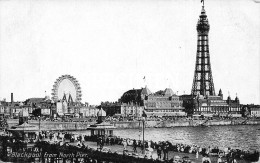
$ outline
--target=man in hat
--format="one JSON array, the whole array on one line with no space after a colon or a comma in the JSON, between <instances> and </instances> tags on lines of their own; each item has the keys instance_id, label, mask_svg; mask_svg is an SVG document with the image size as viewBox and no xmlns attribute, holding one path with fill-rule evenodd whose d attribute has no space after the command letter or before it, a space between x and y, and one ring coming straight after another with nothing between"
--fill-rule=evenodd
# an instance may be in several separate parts
<instances>
[{"instance_id":1,"label":"man in hat","mask_svg":"<svg viewBox=\"0 0 260 163\"><path fill-rule=\"evenodd\" d=\"M208 155L209 154L205 154L202 159L202 163L211 163L211 161Z\"/></svg>"},{"instance_id":2,"label":"man in hat","mask_svg":"<svg viewBox=\"0 0 260 163\"><path fill-rule=\"evenodd\" d=\"M217 162L218 163L222 163L221 155L220 157L219 155Z\"/></svg>"}]
</instances>

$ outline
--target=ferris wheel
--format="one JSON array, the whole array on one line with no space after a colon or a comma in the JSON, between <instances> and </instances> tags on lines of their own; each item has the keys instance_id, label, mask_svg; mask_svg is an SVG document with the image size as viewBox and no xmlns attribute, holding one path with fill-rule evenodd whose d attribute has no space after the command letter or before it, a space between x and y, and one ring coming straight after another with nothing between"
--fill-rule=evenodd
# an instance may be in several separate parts
<instances>
[{"instance_id":1,"label":"ferris wheel","mask_svg":"<svg viewBox=\"0 0 260 163\"><path fill-rule=\"evenodd\" d=\"M80 85L78 81L73 76L69 75L63 75L57 79L54 83L52 91L52 100L56 102L63 99L64 97L64 96L68 99L69 96L71 96L73 100L73 102L80 102L82 94Z\"/></svg>"}]
</instances>

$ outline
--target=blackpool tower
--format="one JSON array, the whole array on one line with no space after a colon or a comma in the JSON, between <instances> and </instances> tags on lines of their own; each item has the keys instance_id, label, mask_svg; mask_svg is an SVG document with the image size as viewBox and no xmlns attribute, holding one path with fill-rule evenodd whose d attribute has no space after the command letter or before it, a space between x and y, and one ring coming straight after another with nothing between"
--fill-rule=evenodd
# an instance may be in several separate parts
<instances>
[{"instance_id":1,"label":"blackpool tower","mask_svg":"<svg viewBox=\"0 0 260 163\"><path fill-rule=\"evenodd\" d=\"M215 93L213 80L210 61L209 47L208 40L208 35L210 27L204 7L204 1L203 4L200 16L197 25L197 49L196 60L194 76L191 94L194 95L201 95L205 96L208 95L215 96Z\"/></svg>"}]
</instances>

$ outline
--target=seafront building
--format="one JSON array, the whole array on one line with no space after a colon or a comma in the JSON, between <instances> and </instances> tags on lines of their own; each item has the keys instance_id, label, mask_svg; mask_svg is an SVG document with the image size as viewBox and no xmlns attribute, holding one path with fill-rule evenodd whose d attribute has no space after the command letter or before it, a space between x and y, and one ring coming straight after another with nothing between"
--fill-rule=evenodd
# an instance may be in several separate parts
<instances>
[{"instance_id":1,"label":"seafront building","mask_svg":"<svg viewBox=\"0 0 260 163\"><path fill-rule=\"evenodd\" d=\"M230 96L225 100L221 94L218 94L218 96L205 96L199 95L195 96L191 95L181 95L180 98L184 101L183 105L186 109L187 114L189 115L196 116L213 117L213 116L220 117L241 117L242 115L242 111L240 105L240 103L238 97L234 98L236 99L232 101Z\"/></svg>"},{"instance_id":2,"label":"seafront building","mask_svg":"<svg viewBox=\"0 0 260 163\"><path fill-rule=\"evenodd\" d=\"M57 116L70 118L73 117L83 118L86 117L96 117L99 110L97 107L97 106L90 105L87 103L84 104L80 103L75 103L71 100L66 101L65 98L64 100L56 102L57 105L56 110L56 115L53 116Z\"/></svg>"},{"instance_id":3,"label":"seafront building","mask_svg":"<svg viewBox=\"0 0 260 163\"><path fill-rule=\"evenodd\" d=\"M133 103L137 105L142 106L148 117L161 117L166 116L164 117L175 116L186 116L185 109L183 106L182 102L179 98L170 88L166 88L164 91L162 90L152 93L146 86L145 88L128 90L128 91L123 94L120 100L121 103Z\"/></svg>"},{"instance_id":4,"label":"seafront building","mask_svg":"<svg viewBox=\"0 0 260 163\"><path fill-rule=\"evenodd\" d=\"M29 98L22 102L14 102L13 99L13 94L11 94L11 102L6 102L5 100L1 101L0 102L0 115L9 118L18 118L19 114L22 110L28 112L29 116L31 117L35 117L42 116L47 118L48 117L54 117L52 118L61 117L82 117L80 118L89 117L96 117L97 113L99 109L95 106L90 105L87 103L84 104L80 103L74 103L70 97L69 100L67 100L55 102L48 97L48 96L41 98Z\"/></svg>"},{"instance_id":5,"label":"seafront building","mask_svg":"<svg viewBox=\"0 0 260 163\"><path fill-rule=\"evenodd\" d=\"M106 112L107 116L114 116L129 117L133 117L135 118L142 117L142 113L144 108L144 106L140 106L140 105L133 102L126 103L116 102L102 102L100 106Z\"/></svg>"},{"instance_id":6,"label":"seafront building","mask_svg":"<svg viewBox=\"0 0 260 163\"><path fill-rule=\"evenodd\" d=\"M132 89L125 92L121 97L118 102L102 102L101 104L101 108L102 108L106 111L107 115L112 116L117 115L123 117L137 117L135 118L142 117L143 110L146 114L149 117L163 117L182 116L186 116L185 109L183 106L182 102L179 98L170 88L166 88L164 91L162 90L152 93L146 86L145 88L137 89Z\"/></svg>"},{"instance_id":7,"label":"seafront building","mask_svg":"<svg viewBox=\"0 0 260 163\"><path fill-rule=\"evenodd\" d=\"M260 118L260 105L248 104L246 105L241 105L241 108L243 116L245 116L255 118Z\"/></svg>"}]
</instances>

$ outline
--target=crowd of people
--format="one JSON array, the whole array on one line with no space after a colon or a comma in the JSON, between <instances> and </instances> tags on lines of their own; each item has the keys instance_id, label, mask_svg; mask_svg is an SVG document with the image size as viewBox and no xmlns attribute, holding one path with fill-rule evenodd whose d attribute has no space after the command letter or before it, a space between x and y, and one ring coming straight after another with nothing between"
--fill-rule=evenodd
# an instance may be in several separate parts
<instances>
[{"instance_id":1,"label":"crowd of people","mask_svg":"<svg viewBox=\"0 0 260 163\"><path fill-rule=\"evenodd\" d=\"M106 157L102 158L105 160L115 160L115 156L122 159L123 157L132 160L136 158L141 159L140 157L131 158L136 156L144 150L146 151L143 160L146 160L148 162L176 162L175 158L169 157L169 152L171 151L175 152L193 154L198 160L199 156L203 156L202 161L206 163L211 163L210 156L214 155L219 156L218 163L226 162L229 163L234 163L238 160L244 159L246 160L253 161L258 160L259 156L259 152L250 153L249 151L227 148L223 150L216 147L201 147L197 145L178 144L174 144L168 141L158 141L160 142L152 141L148 141L142 142L141 140L129 139L114 136L108 137L101 137L70 133L68 132L50 132L42 131L39 135L39 142L49 142L50 144L54 144L60 147L73 148L67 143L76 142L78 146L74 146L73 149L77 149L87 150L84 152L96 152L96 154L89 158L93 163L96 159L96 162L100 161L100 156L96 158L96 155L100 155L95 151L98 151L102 153L106 153ZM115 145L123 146L122 156L117 153L110 150L103 150L103 146L109 146L111 147ZM86 146L85 145L87 141L92 141L97 142L97 149L91 149ZM157 154L157 158L152 157L152 152L155 152ZM183 159L179 159L179 161L184 162L188 162L188 160ZM130 153L126 151L131 151L131 155L129 156ZM118 162L123 161L119 159ZM17 142L16 140L12 142ZM117 162L116 160L112 162Z\"/></svg>"},{"instance_id":2,"label":"crowd of people","mask_svg":"<svg viewBox=\"0 0 260 163\"><path fill-rule=\"evenodd\" d=\"M152 151L156 151L157 153L158 159L165 160L169 160L169 151L184 153L195 154L197 159L199 155L202 155L204 159L205 157L210 155L219 156L219 163L221 159L224 156L226 160L228 162L236 162L236 160L240 159L245 159L251 161L260 159L259 158L259 153L260 152L256 151L254 153L247 151L249 150L233 149L229 148L221 149L217 148L219 147L213 147L209 146L207 147L203 147L196 145L178 144L174 144L168 141L161 141L157 142L153 141L145 141L144 143L140 140L130 139L126 139L118 137L111 137L101 138L84 135L83 138L86 141L96 141L97 145L101 145L100 148L101 150L104 145L112 146L116 144L118 145L122 145L124 150L125 151L129 145L131 147L133 152L136 153L137 151L137 147L139 147L142 151L145 147L146 150L152 149ZM147 157L149 158L151 157L151 153L148 152Z\"/></svg>"}]
</instances>

